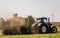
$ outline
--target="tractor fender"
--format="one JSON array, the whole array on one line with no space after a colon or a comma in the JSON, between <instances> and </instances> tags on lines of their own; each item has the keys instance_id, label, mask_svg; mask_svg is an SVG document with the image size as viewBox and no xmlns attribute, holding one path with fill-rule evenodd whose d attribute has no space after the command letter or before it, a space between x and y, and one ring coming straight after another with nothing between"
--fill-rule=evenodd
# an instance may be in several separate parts
<instances>
[{"instance_id":1,"label":"tractor fender","mask_svg":"<svg viewBox=\"0 0 60 38\"><path fill-rule=\"evenodd\" d=\"M51 25L51 28L55 26Z\"/></svg>"},{"instance_id":2,"label":"tractor fender","mask_svg":"<svg viewBox=\"0 0 60 38\"><path fill-rule=\"evenodd\" d=\"M41 26L42 23L38 23L38 26Z\"/></svg>"},{"instance_id":3,"label":"tractor fender","mask_svg":"<svg viewBox=\"0 0 60 38\"><path fill-rule=\"evenodd\" d=\"M36 26L34 25L41 26L42 23L36 23L32 24L32 27Z\"/></svg>"},{"instance_id":4,"label":"tractor fender","mask_svg":"<svg viewBox=\"0 0 60 38\"><path fill-rule=\"evenodd\" d=\"M33 25L32 23L32 27L33 27L38 23L34 23Z\"/></svg>"}]
</instances>

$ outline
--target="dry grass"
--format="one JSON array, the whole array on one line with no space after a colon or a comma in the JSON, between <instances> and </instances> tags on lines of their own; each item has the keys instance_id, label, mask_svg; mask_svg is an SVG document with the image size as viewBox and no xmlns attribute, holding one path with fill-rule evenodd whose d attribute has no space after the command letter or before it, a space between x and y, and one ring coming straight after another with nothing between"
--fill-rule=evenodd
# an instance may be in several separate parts
<instances>
[{"instance_id":1,"label":"dry grass","mask_svg":"<svg viewBox=\"0 0 60 38\"><path fill-rule=\"evenodd\" d=\"M0 38L60 38L60 33L56 33L54 34L38 34L26 35L1 35Z\"/></svg>"}]
</instances>

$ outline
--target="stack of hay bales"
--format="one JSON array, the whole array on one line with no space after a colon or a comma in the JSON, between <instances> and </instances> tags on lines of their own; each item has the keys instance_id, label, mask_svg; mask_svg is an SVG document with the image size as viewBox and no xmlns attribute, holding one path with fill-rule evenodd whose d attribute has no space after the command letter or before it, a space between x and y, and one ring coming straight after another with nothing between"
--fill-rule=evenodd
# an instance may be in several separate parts
<instances>
[{"instance_id":1,"label":"stack of hay bales","mask_svg":"<svg viewBox=\"0 0 60 38\"><path fill-rule=\"evenodd\" d=\"M10 19L10 26L12 30L13 28L13 27L17 29L19 31L21 26L22 26L26 25L26 21L25 18L19 17L18 18L18 14L13 14L13 18Z\"/></svg>"},{"instance_id":2,"label":"stack of hay bales","mask_svg":"<svg viewBox=\"0 0 60 38\"><path fill-rule=\"evenodd\" d=\"M19 17L18 16L17 12L16 14L13 14L13 18L11 18L5 22L5 24L6 26L7 24L6 29L3 30L3 34L19 34L27 33L31 33L31 28L32 30L31 25L35 22L32 16L28 16L27 18ZM6 30L7 30L7 31L6 32ZM7 32L8 32L9 33L7 33Z\"/></svg>"}]
</instances>

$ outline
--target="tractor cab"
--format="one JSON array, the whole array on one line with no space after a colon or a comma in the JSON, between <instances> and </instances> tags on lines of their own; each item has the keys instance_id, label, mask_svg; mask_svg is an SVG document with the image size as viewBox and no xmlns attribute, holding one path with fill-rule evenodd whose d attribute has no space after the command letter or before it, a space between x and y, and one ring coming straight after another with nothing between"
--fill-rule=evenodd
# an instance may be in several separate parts
<instances>
[{"instance_id":1,"label":"tractor cab","mask_svg":"<svg viewBox=\"0 0 60 38\"><path fill-rule=\"evenodd\" d=\"M37 22L40 23L45 24L43 25L51 26L53 24L51 23L50 22L50 18L44 17L40 18L37 18Z\"/></svg>"},{"instance_id":2,"label":"tractor cab","mask_svg":"<svg viewBox=\"0 0 60 38\"><path fill-rule=\"evenodd\" d=\"M43 23L47 23L50 22L48 18L44 17L40 18L37 18L37 22Z\"/></svg>"}]
</instances>

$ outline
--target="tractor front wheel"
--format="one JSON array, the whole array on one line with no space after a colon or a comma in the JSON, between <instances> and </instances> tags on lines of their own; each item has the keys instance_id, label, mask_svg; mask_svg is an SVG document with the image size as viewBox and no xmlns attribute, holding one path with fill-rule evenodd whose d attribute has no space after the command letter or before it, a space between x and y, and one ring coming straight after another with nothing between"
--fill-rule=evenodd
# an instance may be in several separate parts
<instances>
[{"instance_id":1,"label":"tractor front wheel","mask_svg":"<svg viewBox=\"0 0 60 38\"><path fill-rule=\"evenodd\" d=\"M52 32L53 33L57 33L57 28L55 26L51 28Z\"/></svg>"}]
</instances>

